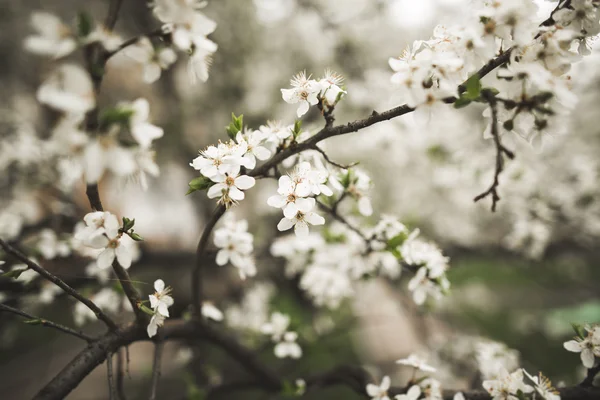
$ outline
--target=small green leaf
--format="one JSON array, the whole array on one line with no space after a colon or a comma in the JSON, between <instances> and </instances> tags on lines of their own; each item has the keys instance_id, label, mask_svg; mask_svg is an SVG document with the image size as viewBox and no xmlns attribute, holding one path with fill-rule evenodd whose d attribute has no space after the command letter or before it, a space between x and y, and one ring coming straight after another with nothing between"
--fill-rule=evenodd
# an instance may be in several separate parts
<instances>
[{"instance_id":1,"label":"small green leaf","mask_svg":"<svg viewBox=\"0 0 600 400\"><path fill-rule=\"evenodd\" d=\"M94 24L93 18L89 14L85 12L79 12L77 18L77 32L80 37L86 37L92 32Z\"/></svg>"},{"instance_id":2,"label":"small green leaf","mask_svg":"<svg viewBox=\"0 0 600 400\"><path fill-rule=\"evenodd\" d=\"M579 324L575 323L571 323L571 325L577 336L582 339L585 339L586 335L585 334L585 329Z\"/></svg>"},{"instance_id":3,"label":"small green leaf","mask_svg":"<svg viewBox=\"0 0 600 400\"><path fill-rule=\"evenodd\" d=\"M226 131L228 135L231 139L235 139L236 136L238 132L242 131L243 127L243 114L239 115L237 118L233 112L231 116L232 118L230 124L226 127Z\"/></svg>"},{"instance_id":4,"label":"small green leaf","mask_svg":"<svg viewBox=\"0 0 600 400\"><path fill-rule=\"evenodd\" d=\"M486 87L488 88L484 88L481 90L482 94L488 94L492 96L495 96L499 94L500 93L498 89L491 87Z\"/></svg>"},{"instance_id":5,"label":"small green leaf","mask_svg":"<svg viewBox=\"0 0 600 400\"><path fill-rule=\"evenodd\" d=\"M28 269L29 268L26 268L22 269L15 269L6 272L1 275L3 277L9 278L18 279L22 273Z\"/></svg>"},{"instance_id":6,"label":"small green leaf","mask_svg":"<svg viewBox=\"0 0 600 400\"><path fill-rule=\"evenodd\" d=\"M293 136L295 140L299 135L300 135L302 126L302 121L300 120L295 120L293 131Z\"/></svg>"},{"instance_id":7,"label":"small green leaf","mask_svg":"<svg viewBox=\"0 0 600 400\"><path fill-rule=\"evenodd\" d=\"M402 232L387 241L387 248L390 250L395 249L403 244L406 239L408 238L408 234L406 232Z\"/></svg>"},{"instance_id":8,"label":"small green leaf","mask_svg":"<svg viewBox=\"0 0 600 400\"><path fill-rule=\"evenodd\" d=\"M132 231L128 233L131 238L135 241L143 241L143 238L138 234L133 231Z\"/></svg>"},{"instance_id":9,"label":"small green leaf","mask_svg":"<svg viewBox=\"0 0 600 400\"><path fill-rule=\"evenodd\" d=\"M462 97L461 95L461 97L457 99L454 103L454 108L458 109L463 108L470 104L471 102L471 100L465 97Z\"/></svg>"},{"instance_id":10,"label":"small green leaf","mask_svg":"<svg viewBox=\"0 0 600 400\"><path fill-rule=\"evenodd\" d=\"M126 217L123 217L123 225L122 230L125 232L127 232L133 228L135 223L135 219L132 219L132 220Z\"/></svg>"},{"instance_id":11,"label":"small green leaf","mask_svg":"<svg viewBox=\"0 0 600 400\"><path fill-rule=\"evenodd\" d=\"M30 319L22 321L27 324L34 325L39 325L43 324L43 320L39 318L34 318L36 319Z\"/></svg>"},{"instance_id":12,"label":"small green leaf","mask_svg":"<svg viewBox=\"0 0 600 400\"><path fill-rule=\"evenodd\" d=\"M203 190L205 190L215 184L210 179L204 176L199 176L199 177L192 179L189 183L189 189L186 195L188 195L196 191Z\"/></svg>"},{"instance_id":13,"label":"small green leaf","mask_svg":"<svg viewBox=\"0 0 600 400\"><path fill-rule=\"evenodd\" d=\"M110 108L103 111L100 116L99 121L100 126L105 129L111 125L115 124L124 125L129 124L130 120L134 113L133 109L125 108Z\"/></svg>"},{"instance_id":14,"label":"small green leaf","mask_svg":"<svg viewBox=\"0 0 600 400\"><path fill-rule=\"evenodd\" d=\"M481 83L478 74L474 74L467 80L465 85L466 87L466 97L470 100L474 100L476 99L480 96L481 92Z\"/></svg>"}]
</instances>

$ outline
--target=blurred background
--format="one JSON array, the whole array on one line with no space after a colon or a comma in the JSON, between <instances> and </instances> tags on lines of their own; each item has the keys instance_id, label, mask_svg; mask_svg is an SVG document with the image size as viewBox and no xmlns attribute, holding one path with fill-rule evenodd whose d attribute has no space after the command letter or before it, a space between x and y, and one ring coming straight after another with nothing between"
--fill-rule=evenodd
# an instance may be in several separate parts
<instances>
[{"instance_id":1,"label":"blurred background","mask_svg":"<svg viewBox=\"0 0 600 400\"><path fill-rule=\"evenodd\" d=\"M377 380L388 373L396 383L411 374L394 363L414 351L439 369L435 376L448 388L463 389L478 383L475 343L486 340L500 341L518 352L521 366L533 373L541 370L555 382L575 383L584 375L578 355L564 351L561 344L573 335L569 322L588 323L600 321L600 306L598 160L600 137L597 109L600 80L596 71L600 61L594 53L572 71L572 81L581 99L567 135L551 138L540 152L516 137L506 137L506 144L518 154L502 178L500 208L493 214L487 202L473 203L473 197L487 188L493 174L494 148L482 135L486 125L477 106L444 112L425 127L415 123L410 115L325 142L324 146L333 159L344 164L356 161L373 179L374 224L382 213L394 215L438 244L450 259L451 293L434 308L421 309L414 305L406 288L407 276L393 281L376 279L357 284L355 298L334 310L316 309L298 287L297 281L284 278L283 261L269 255L279 214L267 206L265 198L276 190L276 182L260 181L234 213L247 219L255 240L258 276L242 282L233 268L210 265L206 284L207 298L224 311L230 326L252 324L241 317L264 320L273 309L290 314L305 355L298 361L276 359L270 341L249 332L239 334L269 364L289 377L306 376L341 364L364 365ZM387 60L418 39L429 39L436 24L459 23L469 2L458 0L343 0L211 0L204 12L219 24L212 38L218 45L207 84L189 85L185 55L153 85L143 83L139 66L122 53L109 61L99 101L100 107L145 96L151 104L152 122L164 128L165 136L155 143L160 173L144 192L136 182L106 178L99 183L104 206L116 214L136 219L136 229L145 239L130 273L144 293L152 291L151 283L160 276L175 289L174 317L184 315L190 296L188 281L197 240L215 204L202 193L185 196L188 182L198 174L187 164L206 146L225 139L231 113L244 114L244 122L255 130L270 119L293 123L296 108L282 101L280 88L288 87L290 77L303 69L319 77L329 67L344 76L348 95L335 111L336 122L345 123L403 103L394 96ZM36 89L57 63L22 51L23 40L30 32L30 12L43 9L70 23L83 8L100 21L106 13L108 1L43 0L0 1L0 166L0 235L24 247L37 242L40 229L50 228L60 237L72 233L74 224L89 210L83 182L69 193L52 187L54 165L44 158L44 138L48 138L57 115L36 103ZM0 314L0 398L21 399L32 398L85 344L45 328L27 326L12 315ZM226 355L207 344L168 343L158 399L201 399L203 390L222 381L243 380L247 373ZM43 282L0 279L1 301L71 326L74 302L55 292L51 304L37 293L46 288ZM129 347L130 359L125 385L129 399L146 398L151 371L152 343L137 343ZM125 0L115 30L126 39L160 27L144 0ZM46 260L43 265L87 294L98 291L97 279L85 274L89 261L77 255ZM67 399L107 399L106 367L98 367ZM347 388L333 388L309 394L309 399L359 398ZM319 129L323 123L318 111L312 109L304 118L304 129ZM215 398L266 399L260 392L246 391ZM102 332L101 324L87 324L85 332ZM541 2L540 16L547 15L551 2ZM122 310L120 320L128 320L129 314Z\"/></svg>"}]
</instances>

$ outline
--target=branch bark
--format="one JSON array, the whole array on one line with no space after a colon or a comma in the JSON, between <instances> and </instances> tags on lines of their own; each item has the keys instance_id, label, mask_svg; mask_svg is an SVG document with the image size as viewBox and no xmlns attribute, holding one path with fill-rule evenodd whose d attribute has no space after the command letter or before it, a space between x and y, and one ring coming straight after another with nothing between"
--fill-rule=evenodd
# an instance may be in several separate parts
<instances>
[{"instance_id":1,"label":"branch bark","mask_svg":"<svg viewBox=\"0 0 600 400\"><path fill-rule=\"evenodd\" d=\"M97 318L102 321L112 330L117 330L117 326L113 320L109 317L93 302L82 295L59 278L55 276L31 260L24 254L1 239L0 240L0 246L9 254L16 258L41 275L42 277L58 286L71 296L88 307L92 311L93 311Z\"/></svg>"}]
</instances>

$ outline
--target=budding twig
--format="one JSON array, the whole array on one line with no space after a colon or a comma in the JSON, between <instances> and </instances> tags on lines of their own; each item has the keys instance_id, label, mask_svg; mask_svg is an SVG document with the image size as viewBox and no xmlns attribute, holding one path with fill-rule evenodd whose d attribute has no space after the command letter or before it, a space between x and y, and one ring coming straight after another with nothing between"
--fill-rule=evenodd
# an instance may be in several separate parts
<instances>
[{"instance_id":1,"label":"budding twig","mask_svg":"<svg viewBox=\"0 0 600 400\"><path fill-rule=\"evenodd\" d=\"M330 164L336 167L343 169L348 169L358 165L358 162L355 162L348 165L340 164L331 160L324 150L315 144L316 145L312 148L322 154L325 160Z\"/></svg>"}]
</instances>

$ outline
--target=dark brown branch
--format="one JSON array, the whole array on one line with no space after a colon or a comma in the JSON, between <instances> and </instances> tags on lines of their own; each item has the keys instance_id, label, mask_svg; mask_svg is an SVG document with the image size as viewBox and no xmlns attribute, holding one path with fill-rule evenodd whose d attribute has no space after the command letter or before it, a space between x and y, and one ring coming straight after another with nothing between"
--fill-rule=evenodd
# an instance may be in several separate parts
<instances>
[{"instance_id":1,"label":"dark brown branch","mask_svg":"<svg viewBox=\"0 0 600 400\"><path fill-rule=\"evenodd\" d=\"M206 225L199 240L196 251L196 260L194 269L192 274L191 289L193 300L193 306L195 315L200 319L203 299L203 277L202 270L204 263L204 257L210 236L219 219L223 216L226 210L226 206L218 205L211 218Z\"/></svg>"},{"instance_id":2,"label":"dark brown branch","mask_svg":"<svg viewBox=\"0 0 600 400\"><path fill-rule=\"evenodd\" d=\"M312 149L321 141L331 137L347 134L352 132L356 132L380 122L386 121L412 112L415 109L405 104L380 113L374 111L369 117L342 125L331 127L327 126L305 141L289 147L277 153L270 159L259 167L251 171L249 175L255 177L263 177L268 175L268 171L286 159L305 150ZM491 60L476 73L481 79L497 67L506 64L510 59L510 49L499 56ZM452 103L457 99L453 97L446 99L448 103ZM464 90L465 82L458 87L459 91Z\"/></svg>"},{"instance_id":3,"label":"dark brown branch","mask_svg":"<svg viewBox=\"0 0 600 400\"><path fill-rule=\"evenodd\" d=\"M109 393L109 400L114 400L115 398L115 391L113 375L112 355L108 353L106 361L107 367L107 377Z\"/></svg>"},{"instance_id":4,"label":"dark brown branch","mask_svg":"<svg viewBox=\"0 0 600 400\"><path fill-rule=\"evenodd\" d=\"M493 138L496 149L496 157L494 177L491 186L484 192L478 195L474 199L474 203L489 196L492 198L492 204L491 209L493 213L496 209L497 203L500 199L498 192L499 182L499 178L504 169L504 155L510 159L514 159L514 153L502 145L498 127L498 113L496 100L493 96L489 96L486 100L489 104L491 109L491 134Z\"/></svg>"},{"instance_id":5,"label":"dark brown branch","mask_svg":"<svg viewBox=\"0 0 600 400\"><path fill-rule=\"evenodd\" d=\"M59 278L55 276L39 265L31 260L24 254L0 239L0 246L9 254L16 258L41 275L42 277L58 286L75 299L86 305L89 309L93 311L97 318L102 321L112 330L117 330L117 325L103 311L90 300L82 295Z\"/></svg>"},{"instance_id":6,"label":"dark brown branch","mask_svg":"<svg viewBox=\"0 0 600 400\"><path fill-rule=\"evenodd\" d=\"M91 208L95 211L103 211L103 206L100 199L98 185L96 184L88 184L86 188L86 194L90 204Z\"/></svg>"},{"instance_id":7,"label":"dark brown branch","mask_svg":"<svg viewBox=\"0 0 600 400\"><path fill-rule=\"evenodd\" d=\"M105 19L104 26L109 30L113 30L118 18L120 8L123 0L110 0L109 9L107 16Z\"/></svg>"},{"instance_id":8,"label":"dark brown branch","mask_svg":"<svg viewBox=\"0 0 600 400\"><path fill-rule=\"evenodd\" d=\"M10 312L21 316L30 320L32 324L38 324L47 327L55 329L64 333L66 333L84 340L88 342L94 341L95 339L91 337L86 335L80 331L76 331L70 328L54 322L29 314L25 312L1 303L0 304L0 311Z\"/></svg>"},{"instance_id":9,"label":"dark brown branch","mask_svg":"<svg viewBox=\"0 0 600 400\"><path fill-rule=\"evenodd\" d=\"M594 385L593 384L594 380L596 376L600 371L600 364L599 364L594 367L587 370L586 378L581 382L580 386L586 387Z\"/></svg>"},{"instance_id":10,"label":"dark brown branch","mask_svg":"<svg viewBox=\"0 0 600 400\"><path fill-rule=\"evenodd\" d=\"M157 391L158 384L161 374L161 362L164 344L161 340L155 344L154 356L153 361L153 368L151 384L151 390L149 400L155 400Z\"/></svg>"}]
</instances>

